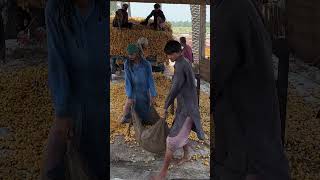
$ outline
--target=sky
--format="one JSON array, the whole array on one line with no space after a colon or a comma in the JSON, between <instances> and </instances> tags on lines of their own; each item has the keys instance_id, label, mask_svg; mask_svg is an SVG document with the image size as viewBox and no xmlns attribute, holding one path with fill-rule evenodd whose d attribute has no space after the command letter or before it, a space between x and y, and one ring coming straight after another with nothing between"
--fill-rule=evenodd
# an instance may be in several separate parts
<instances>
[{"instance_id":1,"label":"sky","mask_svg":"<svg viewBox=\"0 0 320 180\"><path fill-rule=\"evenodd\" d=\"M191 23L191 18L190 5L184 4L162 4L162 9L168 21L190 21ZM130 3L131 9L131 15L134 17L147 17L149 14L153 9L153 7L154 3ZM207 12L206 21L209 22L210 20L210 6L207 6L206 14Z\"/></svg>"}]
</instances>

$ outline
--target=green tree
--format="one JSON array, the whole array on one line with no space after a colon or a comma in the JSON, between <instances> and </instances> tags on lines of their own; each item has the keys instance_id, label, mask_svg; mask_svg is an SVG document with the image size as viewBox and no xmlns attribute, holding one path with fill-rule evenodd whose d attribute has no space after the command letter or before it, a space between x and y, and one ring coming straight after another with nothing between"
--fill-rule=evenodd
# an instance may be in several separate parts
<instances>
[{"instance_id":1,"label":"green tree","mask_svg":"<svg viewBox=\"0 0 320 180\"><path fill-rule=\"evenodd\" d=\"M117 8L117 1L111 1L110 4L110 15L114 15L117 10L118 6Z\"/></svg>"}]
</instances>

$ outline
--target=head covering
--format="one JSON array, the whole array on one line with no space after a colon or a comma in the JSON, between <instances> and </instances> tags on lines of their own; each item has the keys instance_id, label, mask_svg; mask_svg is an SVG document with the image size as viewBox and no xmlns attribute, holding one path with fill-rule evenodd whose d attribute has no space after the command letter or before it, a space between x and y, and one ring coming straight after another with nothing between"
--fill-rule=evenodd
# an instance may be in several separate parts
<instances>
[{"instance_id":1,"label":"head covering","mask_svg":"<svg viewBox=\"0 0 320 180\"><path fill-rule=\"evenodd\" d=\"M132 54L140 52L139 51L139 49L137 45L135 44L129 44L127 48L127 50L128 54Z\"/></svg>"},{"instance_id":2,"label":"head covering","mask_svg":"<svg viewBox=\"0 0 320 180\"><path fill-rule=\"evenodd\" d=\"M148 39L144 37L140 37L137 41L137 43L136 43L140 51L140 54L142 58L145 58L144 51L143 47L144 48L148 46Z\"/></svg>"}]
</instances>

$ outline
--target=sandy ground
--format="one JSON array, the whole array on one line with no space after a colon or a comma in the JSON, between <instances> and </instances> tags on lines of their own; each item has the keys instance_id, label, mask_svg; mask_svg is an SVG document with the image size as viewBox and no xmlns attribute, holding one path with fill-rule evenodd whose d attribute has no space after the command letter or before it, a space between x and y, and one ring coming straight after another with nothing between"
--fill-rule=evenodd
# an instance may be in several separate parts
<instances>
[{"instance_id":1,"label":"sandy ground","mask_svg":"<svg viewBox=\"0 0 320 180\"><path fill-rule=\"evenodd\" d=\"M114 143L110 145L111 150L110 161L110 169L111 179L135 179L139 180L146 179L151 175L157 172L161 166L163 158L163 155L152 154L142 150L137 144L125 144L123 137L118 136ZM314 67L311 67L302 63L299 59L291 58L290 63L289 82L293 87L297 89L298 94L303 97L307 104L319 109L320 105L320 70ZM22 53L18 51L15 52L16 43L13 41L8 41L7 44L9 54L8 63L0 65L0 71L18 68L24 66L30 66L45 62L46 53L35 53L35 50L26 49ZM202 160L186 162L184 165L177 167L172 167L170 171L169 178L171 179L184 177L190 179L209 179L209 166L204 165ZM191 155L204 155L209 153L209 146L201 144L197 142L192 142L192 148ZM201 81L201 90L209 94L210 84L204 81ZM5 127L0 127L0 137L4 138L9 134ZM123 80L123 75L118 77L114 77L112 83L121 83ZM9 155L4 148L0 152L0 156ZM182 153L181 150L175 154L175 157L181 157ZM25 56L25 53L29 54L32 58ZM274 57L275 65L278 60Z\"/></svg>"},{"instance_id":2,"label":"sandy ground","mask_svg":"<svg viewBox=\"0 0 320 180\"><path fill-rule=\"evenodd\" d=\"M110 171L111 179L122 179L141 180L148 179L159 171L163 162L164 154L155 154L144 151L143 149L136 144L128 144L122 136L118 136L115 140L113 144L110 145L111 149L110 158L111 156L111 167ZM207 156L210 152L210 147L195 141L191 141L191 156L196 155L200 157L198 160L188 162L183 165L179 166L173 166L170 170L169 179L185 178L186 179L210 179L210 166L203 163L205 162L201 160L201 156ZM124 83L124 73L123 72L112 76L112 83ZM208 94L210 89L210 85L206 82L201 80L201 90ZM164 73L167 78L171 78L172 72L167 69ZM175 158L181 158L183 154L182 149L175 154Z\"/></svg>"},{"instance_id":3,"label":"sandy ground","mask_svg":"<svg viewBox=\"0 0 320 180\"><path fill-rule=\"evenodd\" d=\"M288 79L289 83L290 84L296 89L299 96L303 97L306 102L311 106L314 108L318 108L320 111L320 69L316 67L309 66L304 63L299 59L298 58L290 57L289 71L289 75ZM274 56L273 59L274 61L275 77L277 77L277 70L278 58Z\"/></svg>"},{"instance_id":4,"label":"sandy ground","mask_svg":"<svg viewBox=\"0 0 320 180\"><path fill-rule=\"evenodd\" d=\"M151 176L158 172L162 164L164 154L155 154L145 151L140 147L136 144L132 143L129 144L125 142L123 137L118 136L113 144L110 145L110 157L111 162L110 166L110 179L125 179L140 180L147 179ZM200 179L209 179L209 173L210 167L203 164L204 163L200 160L188 162L180 166L174 166L170 169L170 173L168 178L173 179L177 178ZM191 146L190 151L191 155L207 155L209 152L209 147L205 145L195 142L190 142ZM181 158L183 154L181 150L175 153L175 158Z\"/></svg>"}]
</instances>

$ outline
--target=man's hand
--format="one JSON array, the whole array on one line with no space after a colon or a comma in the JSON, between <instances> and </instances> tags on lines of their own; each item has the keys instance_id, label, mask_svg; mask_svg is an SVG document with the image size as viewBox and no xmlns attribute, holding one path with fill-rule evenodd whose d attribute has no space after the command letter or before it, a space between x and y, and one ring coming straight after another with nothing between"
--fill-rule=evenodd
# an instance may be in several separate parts
<instances>
[{"instance_id":1,"label":"man's hand","mask_svg":"<svg viewBox=\"0 0 320 180\"><path fill-rule=\"evenodd\" d=\"M168 114L168 113L167 109L163 109L160 113L160 117L164 119L166 119Z\"/></svg>"},{"instance_id":2,"label":"man's hand","mask_svg":"<svg viewBox=\"0 0 320 180\"><path fill-rule=\"evenodd\" d=\"M156 105L155 100L156 97L154 97L150 96L150 106Z\"/></svg>"},{"instance_id":3,"label":"man's hand","mask_svg":"<svg viewBox=\"0 0 320 180\"><path fill-rule=\"evenodd\" d=\"M63 133L63 135L64 135L66 139L71 139L74 135L73 129L72 126L71 119L69 118L56 117L53 127L56 131Z\"/></svg>"},{"instance_id":4,"label":"man's hand","mask_svg":"<svg viewBox=\"0 0 320 180\"><path fill-rule=\"evenodd\" d=\"M134 100L133 99L129 99L129 97L127 101L128 105L132 105L134 102Z\"/></svg>"}]
</instances>

